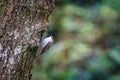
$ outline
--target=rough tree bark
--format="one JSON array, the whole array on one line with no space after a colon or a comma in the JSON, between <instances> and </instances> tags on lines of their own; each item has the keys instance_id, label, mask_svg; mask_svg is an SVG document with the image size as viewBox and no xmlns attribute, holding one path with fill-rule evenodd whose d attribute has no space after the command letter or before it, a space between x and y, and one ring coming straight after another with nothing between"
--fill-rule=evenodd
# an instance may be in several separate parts
<instances>
[{"instance_id":1,"label":"rough tree bark","mask_svg":"<svg viewBox=\"0 0 120 80\"><path fill-rule=\"evenodd\" d=\"M32 77L31 70L32 66L35 58L38 53L38 51L40 48L41 41L42 35L47 29L48 27L48 18L50 14L54 8L54 0L1 0L0 3L0 43L0 80L31 80L31 75Z\"/></svg>"}]
</instances>

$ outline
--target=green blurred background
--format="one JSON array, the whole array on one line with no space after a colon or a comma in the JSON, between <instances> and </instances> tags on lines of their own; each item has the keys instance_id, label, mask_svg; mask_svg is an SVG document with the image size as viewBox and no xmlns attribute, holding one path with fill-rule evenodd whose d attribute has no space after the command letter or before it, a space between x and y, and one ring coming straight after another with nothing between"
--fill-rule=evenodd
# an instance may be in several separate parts
<instances>
[{"instance_id":1,"label":"green blurred background","mask_svg":"<svg viewBox=\"0 0 120 80\"><path fill-rule=\"evenodd\" d=\"M120 0L56 0L56 7L55 9L49 18L50 25L49 30L45 35L50 36L48 35L53 35L55 42L53 46L43 55L36 59L35 63L34 64L34 69L32 70L33 76L32 80L120 80Z\"/></svg>"}]
</instances>

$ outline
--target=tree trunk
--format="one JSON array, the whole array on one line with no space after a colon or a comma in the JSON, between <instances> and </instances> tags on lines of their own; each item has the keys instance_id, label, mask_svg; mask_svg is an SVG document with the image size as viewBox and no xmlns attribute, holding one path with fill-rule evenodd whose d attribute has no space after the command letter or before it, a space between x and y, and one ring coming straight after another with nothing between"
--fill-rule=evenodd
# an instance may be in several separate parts
<instances>
[{"instance_id":1,"label":"tree trunk","mask_svg":"<svg viewBox=\"0 0 120 80\"><path fill-rule=\"evenodd\" d=\"M0 3L0 80L31 80L31 75L32 77L31 71L31 67L32 69L33 62L37 54L39 54L42 35L47 29L48 27L48 18L50 14L54 8L54 0L1 0Z\"/></svg>"}]
</instances>

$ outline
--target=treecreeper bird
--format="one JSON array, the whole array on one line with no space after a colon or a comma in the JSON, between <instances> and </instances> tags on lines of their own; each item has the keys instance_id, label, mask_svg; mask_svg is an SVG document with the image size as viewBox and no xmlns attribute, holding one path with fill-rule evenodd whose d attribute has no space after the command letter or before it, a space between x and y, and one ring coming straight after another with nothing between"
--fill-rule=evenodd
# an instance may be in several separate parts
<instances>
[{"instance_id":1,"label":"treecreeper bird","mask_svg":"<svg viewBox=\"0 0 120 80\"><path fill-rule=\"evenodd\" d=\"M41 46L41 50L40 54L43 54L44 53L53 45L54 41L53 36L50 36L42 40Z\"/></svg>"}]
</instances>

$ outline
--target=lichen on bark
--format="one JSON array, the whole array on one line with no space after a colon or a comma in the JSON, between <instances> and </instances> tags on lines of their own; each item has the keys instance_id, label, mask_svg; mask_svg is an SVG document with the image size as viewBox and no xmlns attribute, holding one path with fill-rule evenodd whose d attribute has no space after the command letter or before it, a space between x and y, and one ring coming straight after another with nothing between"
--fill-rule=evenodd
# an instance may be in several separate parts
<instances>
[{"instance_id":1,"label":"lichen on bark","mask_svg":"<svg viewBox=\"0 0 120 80\"><path fill-rule=\"evenodd\" d=\"M42 35L48 28L48 18L51 12L53 11L54 7L54 0L3 0L1 1L0 2L0 7L2 3L3 7L0 8L4 9L0 11L0 51L0 80L31 80L31 71L33 64L33 62L37 54L38 49L40 49L40 47Z\"/></svg>"}]
</instances>

